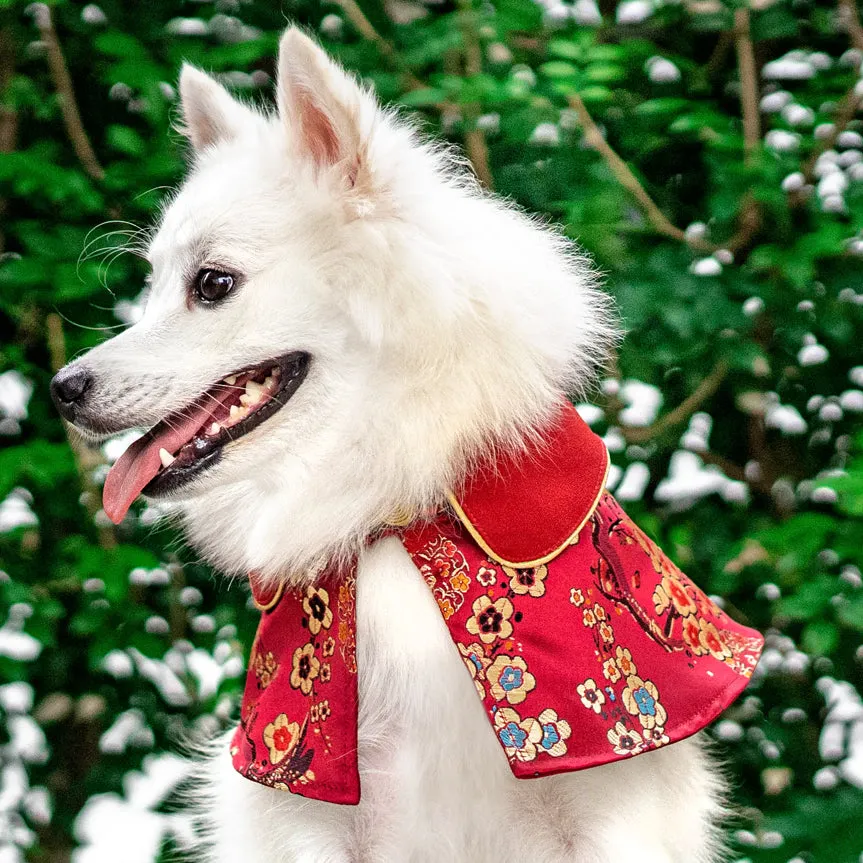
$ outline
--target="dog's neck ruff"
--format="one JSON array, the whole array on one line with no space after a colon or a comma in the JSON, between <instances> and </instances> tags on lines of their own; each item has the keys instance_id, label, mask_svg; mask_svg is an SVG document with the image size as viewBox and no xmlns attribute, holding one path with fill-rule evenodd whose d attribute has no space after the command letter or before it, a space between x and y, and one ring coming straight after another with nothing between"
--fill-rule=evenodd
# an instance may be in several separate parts
<instances>
[{"instance_id":1,"label":"dog's neck ruff","mask_svg":"<svg viewBox=\"0 0 863 863\"><path fill-rule=\"evenodd\" d=\"M517 456L500 457L475 471L440 514L388 531L398 536L430 588L515 777L529 778L582 769L632 757L699 732L739 695L751 677L764 641L757 632L734 622L685 576L627 516L604 487L609 459L604 445L568 404L543 440ZM304 591L263 593L251 578L254 598L263 615L252 649L239 726L232 741L233 766L245 777L268 786L333 803L356 804L359 800L355 568L331 569Z\"/></svg>"}]
</instances>

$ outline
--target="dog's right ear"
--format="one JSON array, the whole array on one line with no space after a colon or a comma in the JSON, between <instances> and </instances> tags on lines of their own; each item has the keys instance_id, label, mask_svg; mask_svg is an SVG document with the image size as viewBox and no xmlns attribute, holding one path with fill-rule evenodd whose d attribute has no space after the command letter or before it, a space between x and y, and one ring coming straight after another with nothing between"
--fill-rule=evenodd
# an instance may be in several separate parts
<instances>
[{"instance_id":1,"label":"dog's right ear","mask_svg":"<svg viewBox=\"0 0 863 863\"><path fill-rule=\"evenodd\" d=\"M179 87L183 124L180 131L191 143L195 151L199 153L215 145L238 137L244 127L255 121L256 117L252 110L238 101L220 84L210 76L186 62L180 72Z\"/></svg>"}]
</instances>

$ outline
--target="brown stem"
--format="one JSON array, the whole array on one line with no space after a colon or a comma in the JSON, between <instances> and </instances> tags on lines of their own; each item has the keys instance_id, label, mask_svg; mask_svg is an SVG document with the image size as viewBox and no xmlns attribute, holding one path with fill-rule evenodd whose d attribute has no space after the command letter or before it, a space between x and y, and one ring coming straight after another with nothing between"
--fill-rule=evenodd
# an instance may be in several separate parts
<instances>
[{"instance_id":1,"label":"brown stem","mask_svg":"<svg viewBox=\"0 0 863 863\"><path fill-rule=\"evenodd\" d=\"M715 251L717 247L703 240L688 238L683 230L674 225L662 212L652 199L626 163L613 149L608 143L579 95L574 92L567 97L570 107L576 112L584 132L585 141L600 154L619 183L629 192L639 205L650 223L658 232L673 239L684 242L701 251Z\"/></svg>"},{"instance_id":2,"label":"brown stem","mask_svg":"<svg viewBox=\"0 0 863 863\"><path fill-rule=\"evenodd\" d=\"M18 113L11 105L6 104L7 92L13 78L15 70L15 59L14 42L9 28L3 28L0 32L0 153L5 154L14 152L17 140L18 124ZM0 197L0 220L5 214L7 205L5 200ZM0 255L5 251L5 235L0 229Z\"/></svg>"},{"instance_id":3,"label":"brown stem","mask_svg":"<svg viewBox=\"0 0 863 863\"><path fill-rule=\"evenodd\" d=\"M805 164L803 172L807 184L814 180L814 173L818 158L824 152L834 148L839 135L843 132L854 118L860 105L861 99L856 90L858 82L855 74L855 79L851 86L846 92L840 103L835 116L831 133L821 141L820 145Z\"/></svg>"},{"instance_id":4,"label":"brown stem","mask_svg":"<svg viewBox=\"0 0 863 863\"><path fill-rule=\"evenodd\" d=\"M735 11L734 22L734 37L738 63L741 90L740 97L744 131L744 146L747 162L749 162L760 143L760 124L757 70L750 30L750 18L748 8L740 8Z\"/></svg>"},{"instance_id":5,"label":"brown stem","mask_svg":"<svg viewBox=\"0 0 863 863\"><path fill-rule=\"evenodd\" d=\"M45 3L36 4L35 20L46 49L47 61L56 92L67 134L79 161L87 174L96 181L104 180L104 171L97 158L82 122L68 68L51 15L51 10Z\"/></svg>"},{"instance_id":6,"label":"brown stem","mask_svg":"<svg viewBox=\"0 0 863 863\"><path fill-rule=\"evenodd\" d=\"M477 177L485 188L493 189L493 181L489 161L489 152L484 132L475 125L480 114L480 104L471 103L464 106L465 123L469 126L464 135L465 147ZM482 50L475 24L471 0L459 0L459 19L464 47L464 73L468 79L482 74Z\"/></svg>"},{"instance_id":7,"label":"brown stem","mask_svg":"<svg viewBox=\"0 0 863 863\"><path fill-rule=\"evenodd\" d=\"M626 441L630 443L643 443L660 435L669 429L686 421L709 399L716 393L728 374L729 368L727 363L723 360L719 360L709 374L681 404L649 426L645 427L622 427L621 432Z\"/></svg>"},{"instance_id":8,"label":"brown stem","mask_svg":"<svg viewBox=\"0 0 863 863\"><path fill-rule=\"evenodd\" d=\"M853 47L863 52L863 26L861 26L856 0L838 0L838 9L840 19L845 26L850 41Z\"/></svg>"},{"instance_id":9,"label":"brown stem","mask_svg":"<svg viewBox=\"0 0 863 863\"><path fill-rule=\"evenodd\" d=\"M100 451L88 445L74 430L70 425L63 423L75 462L80 481L84 494L84 505L91 518L95 517L100 508L101 490L92 479L93 470L103 462ZM57 313L51 312L46 317L47 342L52 370L56 372L66 364L66 346L62 320ZM116 546L116 539L113 529L107 526L98 526L100 545L107 550Z\"/></svg>"},{"instance_id":10,"label":"brown stem","mask_svg":"<svg viewBox=\"0 0 863 863\"><path fill-rule=\"evenodd\" d=\"M404 76L407 87L412 90L424 89L428 86L413 74L403 61L393 44L386 39L378 32L355 0L335 0L346 16L363 37L376 45L381 54Z\"/></svg>"}]
</instances>

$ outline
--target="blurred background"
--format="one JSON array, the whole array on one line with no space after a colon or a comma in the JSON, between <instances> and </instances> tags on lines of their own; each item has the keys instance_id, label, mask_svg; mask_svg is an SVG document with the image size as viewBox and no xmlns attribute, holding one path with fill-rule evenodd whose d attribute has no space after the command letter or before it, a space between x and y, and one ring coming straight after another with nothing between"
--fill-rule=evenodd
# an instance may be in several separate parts
<instances>
[{"instance_id":1,"label":"blurred background","mask_svg":"<svg viewBox=\"0 0 863 863\"><path fill-rule=\"evenodd\" d=\"M612 488L633 516L735 617L767 632L767 647L749 691L710 731L729 764L739 808L727 828L735 860L757 863L857 863L863 851L863 589L863 118L863 30L854 0L385 0L264 2L171 0L32 3L0 0L0 730L0 863L140 863L184 859L192 831L175 794L190 768L179 741L191 733L211 733L232 723L256 617L243 592L206 568L144 503L115 529L100 509L100 484L126 442L113 440L94 450L68 438L47 394L52 370L140 315L146 270L134 252L184 169L184 143L177 133L176 77L183 59L212 71L241 98L269 105L278 34L289 20L301 23L381 96L466 152L483 184L560 224L597 259L629 334L593 401L579 408L613 453Z\"/></svg>"}]
</instances>

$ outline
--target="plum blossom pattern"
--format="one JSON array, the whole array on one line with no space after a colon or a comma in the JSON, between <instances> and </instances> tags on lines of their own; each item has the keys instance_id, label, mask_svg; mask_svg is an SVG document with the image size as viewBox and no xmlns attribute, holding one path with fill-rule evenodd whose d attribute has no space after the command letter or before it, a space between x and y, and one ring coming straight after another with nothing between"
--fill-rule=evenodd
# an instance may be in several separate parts
<instances>
[{"instance_id":1,"label":"plum blossom pattern","mask_svg":"<svg viewBox=\"0 0 863 863\"><path fill-rule=\"evenodd\" d=\"M512 633L513 627L510 621L514 610L511 602L507 597L502 597L494 601L484 594L475 601L472 608L473 614L468 621L466 627L470 634L478 637L484 643L489 644L499 638L508 638Z\"/></svg>"},{"instance_id":2,"label":"plum blossom pattern","mask_svg":"<svg viewBox=\"0 0 863 863\"><path fill-rule=\"evenodd\" d=\"M537 755L537 744L543 740L543 726L533 718L522 719L513 708L499 708L494 715L494 722L498 737L507 755L519 761L532 761Z\"/></svg>"},{"instance_id":3,"label":"plum blossom pattern","mask_svg":"<svg viewBox=\"0 0 863 863\"><path fill-rule=\"evenodd\" d=\"M575 688L581 699L582 704L587 708L599 714L606 699L602 691L591 677Z\"/></svg>"},{"instance_id":4,"label":"plum blossom pattern","mask_svg":"<svg viewBox=\"0 0 863 863\"><path fill-rule=\"evenodd\" d=\"M538 598L545 594L545 582L548 572L548 568L545 564L533 568L515 569L504 566L504 571L510 580L510 587L515 595L527 595Z\"/></svg>"},{"instance_id":5,"label":"plum blossom pattern","mask_svg":"<svg viewBox=\"0 0 863 863\"><path fill-rule=\"evenodd\" d=\"M660 702L657 687L650 681L645 681L634 675L627 678L626 686L622 694L623 703L628 711L639 718L641 724L644 728L651 729L657 726L664 726L667 716L665 709Z\"/></svg>"},{"instance_id":6,"label":"plum blossom pattern","mask_svg":"<svg viewBox=\"0 0 863 863\"><path fill-rule=\"evenodd\" d=\"M536 682L534 675L527 670L527 665L522 657L518 656L512 657L502 654L495 659L486 672L486 676L489 683L492 696L498 701L504 700L513 705L523 702L529 692L535 688Z\"/></svg>"},{"instance_id":7,"label":"plum blossom pattern","mask_svg":"<svg viewBox=\"0 0 863 863\"><path fill-rule=\"evenodd\" d=\"M270 761L273 765L277 765L293 752L299 740L300 734L300 727L298 723L289 721L287 715L283 713L276 717L274 721L266 726L263 733L263 741L268 749Z\"/></svg>"},{"instance_id":8,"label":"plum blossom pattern","mask_svg":"<svg viewBox=\"0 0 863 863\"><path fill-rule=\"evenodd\" d=\"M314 681L318 677L321 663L315 655L315 646L310 642L294 650L290 680L290 684L292 688L301 690L304 695L308 696L311 691Z\"/></svg>"},{"instance_id":9,"label":"plum blossom pattern","mask_svg":"<svg viewBox=\"0 0 863 863\"><path fill-rule=\"evenodd\" d=\"M628 729L622 722L618 721L613 728L609 729L607 733L608 740L616 754L626 756L639 754L644 748L644 741L641 735L633 729Z\"/></svg>"},{"instance_id":10,"label":"plum blossom pattern","mask_svg":"<svg viewBox=\"0 0 863 863\"><path fill-rule=\"evenodd\" d=\"M279 665L272 651L268 651L263 655L255 651L251 664L257 683L258 688L262 690L266 689L273 681L278 673Z\"/></svg>"},{"instance_id":11,"label":"plum blossom pattern","mask_svg":"<svg viewBox=\"0 0 863 863\"><path fill-rule=\"evenodd\" d=\"M303 610L308 617L308 627L311 634L316 635L323 629L329 629L333 621L333 613L329 606L329 595L325 588L309 586L302 603Z\"/></svg>"},{"instance_id":12,"label":"plum blossom pattern","mask_svg":"<svg viewBox=\"0 0 863 863\"><path fill-rule=\"evenodd\" d=\"M463 554L452 540L440 535L420 553L414 556L414 561L424 579L429 586L446 621L464 605L464 596L471 584L470 570Z\"/></svg>"},{"instance_id":13,"label":"plum blossom pattern","mask_svg":"<svg viewBox=\"0 0 863 863\"><path fill-rule=\"evenodd\" d=\"M540 713L536 719L542 730L542 736L537 743L537 748L552 757L558 757L566 753L567 749L565 741L571 736L571 726L566 720L559 718L555 709L547 708Z\"/></svg>"}]
</instances>

